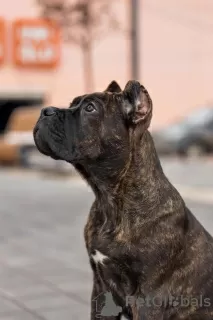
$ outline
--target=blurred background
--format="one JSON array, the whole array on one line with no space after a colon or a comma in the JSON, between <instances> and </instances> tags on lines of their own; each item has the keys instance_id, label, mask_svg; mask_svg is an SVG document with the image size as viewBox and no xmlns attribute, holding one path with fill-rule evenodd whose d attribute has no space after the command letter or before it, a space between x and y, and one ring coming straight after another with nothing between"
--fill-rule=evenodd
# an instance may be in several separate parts
<instances>
[{"instance_id":1,"label":"blurred background","mask_svg":"<svg viewBox=\"0 0 213 320\"><path fill-rule=\"evenodd\" d=\"M32 130L42 107L48 105L67 107L75 96L95 91L103 91L111 81L116 80L123 88L129 79L137 79L147 87L154 104L154 115L150 129L166 175L178 189L189 207L209 231L213 233L212 205L213 201L213 96L212 86L213 78L213 24L212 20L213 4L211 0L161 0L16 0L0 1L0 209L0 320L20 320L89 319L89 302L91 290L91 274L83 238L83 229L93 198L92 192L70 166L63 162L51 160L39 154L33 142Z\"/></svg>"}]
</instances>

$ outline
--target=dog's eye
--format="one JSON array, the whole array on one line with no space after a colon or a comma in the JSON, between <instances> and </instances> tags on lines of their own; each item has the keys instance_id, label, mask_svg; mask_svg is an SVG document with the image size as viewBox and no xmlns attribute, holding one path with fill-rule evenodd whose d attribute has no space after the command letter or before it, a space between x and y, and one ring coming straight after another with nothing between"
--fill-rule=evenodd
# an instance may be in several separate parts
<instances>
[{"instance_id":1,"label":"dog's eye","mask_svg":"<svg viewBox=\"0 0 213 320\"><path fill-rule=\"evenodd\" d=\"M96 111L96 110L93 104L91 103L87 105L84 109L86 112L90 113Z\"/></svg>"}]
</instances>

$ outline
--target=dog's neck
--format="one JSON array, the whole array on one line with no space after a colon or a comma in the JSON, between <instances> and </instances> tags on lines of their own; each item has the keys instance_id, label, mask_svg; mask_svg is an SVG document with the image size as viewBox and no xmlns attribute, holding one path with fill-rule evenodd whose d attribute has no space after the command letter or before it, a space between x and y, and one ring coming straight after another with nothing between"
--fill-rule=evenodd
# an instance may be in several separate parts
<instances>
[{"instance_id":1,"label":"dog's neck","mask_svg":"<svg viewBox=\"0 0 213 320\"><path fill-rule=\"evenodd\" d=\"M156 198L159 198L159 186L161 186L161 193L164 185L169 183L162 169L154 144L153 140L149 132L145 131L140 139L133 139L134 143L132 148L132 152L129 163L129 168L128 166L125 174L120 180L117 185L115 190L119 193L128 194L128 199L132 198L132 205L134 202L143 205L145 202L147 207L153 208L157 203Z\"/></svg>"},{"instance_id":2,"label":"dog's neck","mask_svg":"<svg viewBox=\"0 0 213 320\"><path fill-rule=\"evenodd\" d=\"M112 172L113 162L111 165L107 165L103 162L97 162L94 164L87 164L87 166L77 165L76 168L87 181L93 190L95 195L98 200L111 202L117 199L119 195L125 195L128 191L128 195L132 194L133 199L134 198L134 194L141 195L141 201L149 199L155 201L154 196L157 192L156 188L159 184L158 181L161 181L161 186L164 181L169 183L164 174L158 157L156 152L152 138L149 132L145 131L140 139L133 139L135 145L132 145L128 160L124 159L124 162L118 171L114 170Z\"/></svg>"}]
</instances>

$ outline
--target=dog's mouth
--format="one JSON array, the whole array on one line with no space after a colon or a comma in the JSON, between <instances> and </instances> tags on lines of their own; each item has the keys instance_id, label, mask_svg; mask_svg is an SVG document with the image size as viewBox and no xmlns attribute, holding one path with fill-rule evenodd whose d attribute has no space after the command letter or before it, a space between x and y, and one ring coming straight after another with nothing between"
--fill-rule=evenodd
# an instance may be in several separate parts
<instances>
[{"instance_id":1,"label":"dog's mouth","mask_svg":"<svg viewBox=\"0 0 213 320\"><path fill-rule=\"evenodd\" d=\"M39 123L37 123L33 131L33 135L35 144L39 152L46 156L48 156L54 159L55 160L60 160L60 159L53 151L44 137L43 132L42 134L42 130L39 126Z\"/></svg>"}]
</instances>

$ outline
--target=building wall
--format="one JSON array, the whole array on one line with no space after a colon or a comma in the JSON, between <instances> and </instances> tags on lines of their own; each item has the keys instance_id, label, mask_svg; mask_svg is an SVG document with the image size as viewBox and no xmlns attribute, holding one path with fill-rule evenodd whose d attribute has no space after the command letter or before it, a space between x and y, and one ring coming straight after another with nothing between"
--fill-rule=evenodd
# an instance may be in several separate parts
<instances>
[{"instance_id":1,"label":"building wall","mask_svg":"<svg viewBox=\"0 0 213 320\"><path fill-rule=\"evenodd\" d=\"M212 84L213 74L213 65L212 61L213 47L212 35L213 28L212 19L213 5L210 0L186 0L182 1L174 0L140 0L140 34L141 44L140 48L141 60L140 72L141 76L140 81L144 83L150 92L154 103L154 114L152 126L156 127L163 126L177 117L184 115L197 106L213 102ZM19 70L8 62L0 67L0 90L37 89L47 90L49 103L61 106L67 106L74 96L84 93L84 86L82 64L82 52L76 46L64 44L62 50L62 57L60 67L53 71ZM129 52L129 39L125 31L115 33L111 32L99 42L95 44L93 52L95 80L95 90L103 90L111 80L116 79L123 87L130 77ZM39 13L35 0L9 0L0 2L0 15L9 21L21 17L37 17ZM116 13L124 30L128 30L129 6L129 0L115 0L114 4Z\"/></svg>"}]
</instances>

